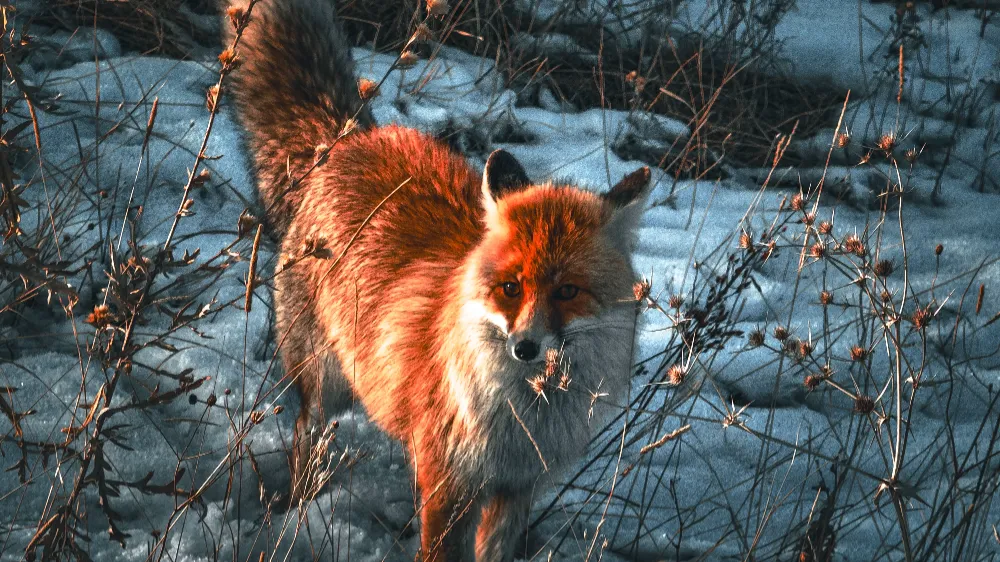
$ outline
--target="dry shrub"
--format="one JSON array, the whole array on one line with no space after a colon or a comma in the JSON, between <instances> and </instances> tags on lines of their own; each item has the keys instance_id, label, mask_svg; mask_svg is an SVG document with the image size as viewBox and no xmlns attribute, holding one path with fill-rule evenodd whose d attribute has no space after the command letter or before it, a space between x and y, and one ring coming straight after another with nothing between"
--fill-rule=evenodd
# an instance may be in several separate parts
<instances>
[{"instance_id":1,"label":"dry shrub","mask_svg":"<svg viewBox=\"0 0 1000 562\"><path fill-rule=\"evenodd\" d=\"M161 54L172 57L185 58L196 56L219 44L219 29L217 17L205 17L218 14L219 4L216 0L129 0L110 2L98 0L53 0L43 4L35 19L40 23L59 27L72 31L80 27L91 28L95 26L106 29L118 38L124 48L134 50L144 54Z\"/></svg>"}]
</instances>

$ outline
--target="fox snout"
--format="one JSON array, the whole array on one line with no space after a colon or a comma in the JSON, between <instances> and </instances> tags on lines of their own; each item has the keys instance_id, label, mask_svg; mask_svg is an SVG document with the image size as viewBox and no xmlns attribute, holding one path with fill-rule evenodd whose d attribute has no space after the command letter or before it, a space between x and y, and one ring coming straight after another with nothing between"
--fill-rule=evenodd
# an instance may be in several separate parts
<instances>
[{"instance_id":1,"label":"fox snout","mask_svg":"<svg viewBox=\"0 0 1000 562\"><path fill-rule=\"evenodd\" d=\"M547 314L529 306L518 330L517 326L507 337L507 351L515 360L525 363L534 363L544 360L547 349L558 349L560 345L559 339L550 328Z\"/></svg>"}]
</instances>

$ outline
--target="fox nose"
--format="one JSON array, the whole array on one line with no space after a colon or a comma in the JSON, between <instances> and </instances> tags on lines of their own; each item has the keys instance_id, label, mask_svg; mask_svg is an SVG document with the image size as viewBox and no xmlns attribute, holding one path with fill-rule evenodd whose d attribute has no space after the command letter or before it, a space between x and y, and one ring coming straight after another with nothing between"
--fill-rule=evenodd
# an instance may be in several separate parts
<instances>
[{"instance_id":1,"label":"fox nose","mask_svg":"<svg viewBox=\"0 0 1000 562\"><path fill-rule=\"evenodd\" d=\"M514 345L513 354L515 358L521 361L528 362L533 360L538 356L540 349L539 344L531 340L523 340Z\"/></svg>"}]
</instances>

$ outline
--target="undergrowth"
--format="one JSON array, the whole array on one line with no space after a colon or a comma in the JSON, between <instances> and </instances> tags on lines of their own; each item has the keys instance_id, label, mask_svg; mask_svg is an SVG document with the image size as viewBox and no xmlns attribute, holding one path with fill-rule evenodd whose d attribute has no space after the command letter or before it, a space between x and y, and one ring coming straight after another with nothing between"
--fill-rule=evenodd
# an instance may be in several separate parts
<instances>
[{"instance_id":1,"label":"undergrowth","mask_svg":"<svg viewBox=\"0 0 1000 562\"><path fill-rule=\"evenodd\" d=\"M996 353L997 319L983 304L995 255L952 277L914 275L909 256L923 252L948 261L951 249L913 235L906 210L943 197L940 175L930 190L913 172L933 151L907 137L908 124L885 118L873 143L855 129L871 105L852 106L847 93L785 79L768 54L778 47L773 31L790 4L773 0L717 10L702 33L679 33L658 19L678 6L662 1L620 20L622 3L603 13L525 11L512 2L412 2L386 9L385 3L343 0L339 9L352 35L394 55L392 72L405 72L451 45L496 61L505 86L516 90L517 104L625 110L639 122L653 114L669 117L685 131L654 142L642 135L604 139L620 157L662 167L669 207L691 189L720 189L721 181L757 180L742 222L721 227L730 234L705 252L699 234L711 225L713 209L688 209L685 229L696 232L689 267L673 278L637 281L636 311L665 335L659 352L638 358L630 400L599 434L587 459L536 504L522 554L532 559L565 556L598 561L608 552L632 560L713 560L717 552L742 559L825 561L838 559L859 529L874 529L880 540L871 560L995 560L1000 539L990 515L1000 479L998 390L984 370ZM352 528L325 523L365 494L354 487L378 444L355 444L331 423L320 440L307 497L297 510L285 506L284 453L291 435L282 400L291 383L275 368L283 334L253 335L251 325L269 323L269 290L279 270L253 204L213 171L213 163L228 156L209 151L244 27L253 24L251 9L226 13L236 37L219 58L196 134L177 138L156 119L173 104L148 87L108 114L98 101L54 94L51 84L26 80L20 66L32 47L10 6L0 6L5 17L3 119L0 135L0 336L0 414L9 422L0 449L18 485L0 492L0 507L13 515L0 532L0 553L15 560L90 560L107 540L150 561L179 557L183 536L200 528L216 558L294 559L298 555L351 557ZM30 21L44 25L108 27L132 50L185 57L210 44L196 14L206 5L132 0L116 3L54 2ZM859 224L836 216L843 174L863 175L873 192ZM885 39L891 54L921 49L917 24L904 6ZM413 506L403 521L379 522L390 537L385 556L404 557L420 508ZM128 133L139 148L133 168L105 171L101 155ZM76 154L51 154L44 135L69 121L76 135ZM723 442L746 451L735 487L728 467L706 448ZM966 122L985 101L972 89L951 97L954 122ZM242 208L225 226L208 230L192 216L225 204ZM401 80L397 98L417 91L434 75L427 64ZM790 431L778 418L789 407L813 413L812 423ZM820 166L793 147L823 131ZM749 302L765 308L767 321L750 327L741 319ZM180 423L190 428L190 441L170 443L161 428ZM691 493L685 478L694 466L713 484ZM381 84L361 82L363 97L392 96ZM33 360L47 353L63 353L62 370ZM904 64L881 87L905 89ZM108 84L125 81L98 61L94 69ZM777 277L794 289L779 298L766 284ZM167 190L170 210L157 217L155 199ZM879 111L899 116L902 93ZM785 173L803 163L816 168L812 176ZM930 166L942 173L952 155L946 152ZM149 536L127 532L137 519ZM322 166L327 148L317 147L316 167ZM978 186L993 185L984 166ZM169 171L182 154L186 169ZM243 325L225 324L236 310Z\"/></svg>"}]
</instances>

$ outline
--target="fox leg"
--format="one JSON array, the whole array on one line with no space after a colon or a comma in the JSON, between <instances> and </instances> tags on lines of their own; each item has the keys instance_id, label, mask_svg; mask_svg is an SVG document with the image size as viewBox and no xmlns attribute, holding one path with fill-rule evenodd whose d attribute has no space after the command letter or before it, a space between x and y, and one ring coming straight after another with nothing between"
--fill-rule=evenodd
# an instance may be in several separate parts
<instances>
[{"instance_id":1,"label":"fox leg","mask_svg":"<svg viewBox=\"0 0 1000 562\"><path fill-rule=\"evenodd\" d=\"M465 562L474 560L474 529L481 503L473 493L456 492L453 476L440 469L427 459L418 457L416 461L417 469L417 481L421 499L420 521L421 549L421 562Z\"/></svg>"},{"instance_id":2,"label":"fox leg","mask_svg":"<svg viewBox=\"0 0 1000 562\"><path fill-rule=\"evenodd\" d=\"M286 377L292 380L299 392L301 407L296 423L291 457L292 501L298 501L308 492L313 452L319 434L329 415L336 413L350 405L352 394L348 381L344 378L330 340L316 321L310 300L303 290L304 284L291 270L278 277L276 292L277 316L277 334Z\"/></svg>"},{"instance_id":3,"label":"fox leg","mask_svg":"<svg viewBox=\"0 0 1000 562\"><path fill-rule=\"evenodd\" d=\"M526 493L517 495L499 494L486 503L476 536L476 562L509 562L513 560L519 537L527 526L531 502L531 495Z\"/></svg>"}]
</instances>

